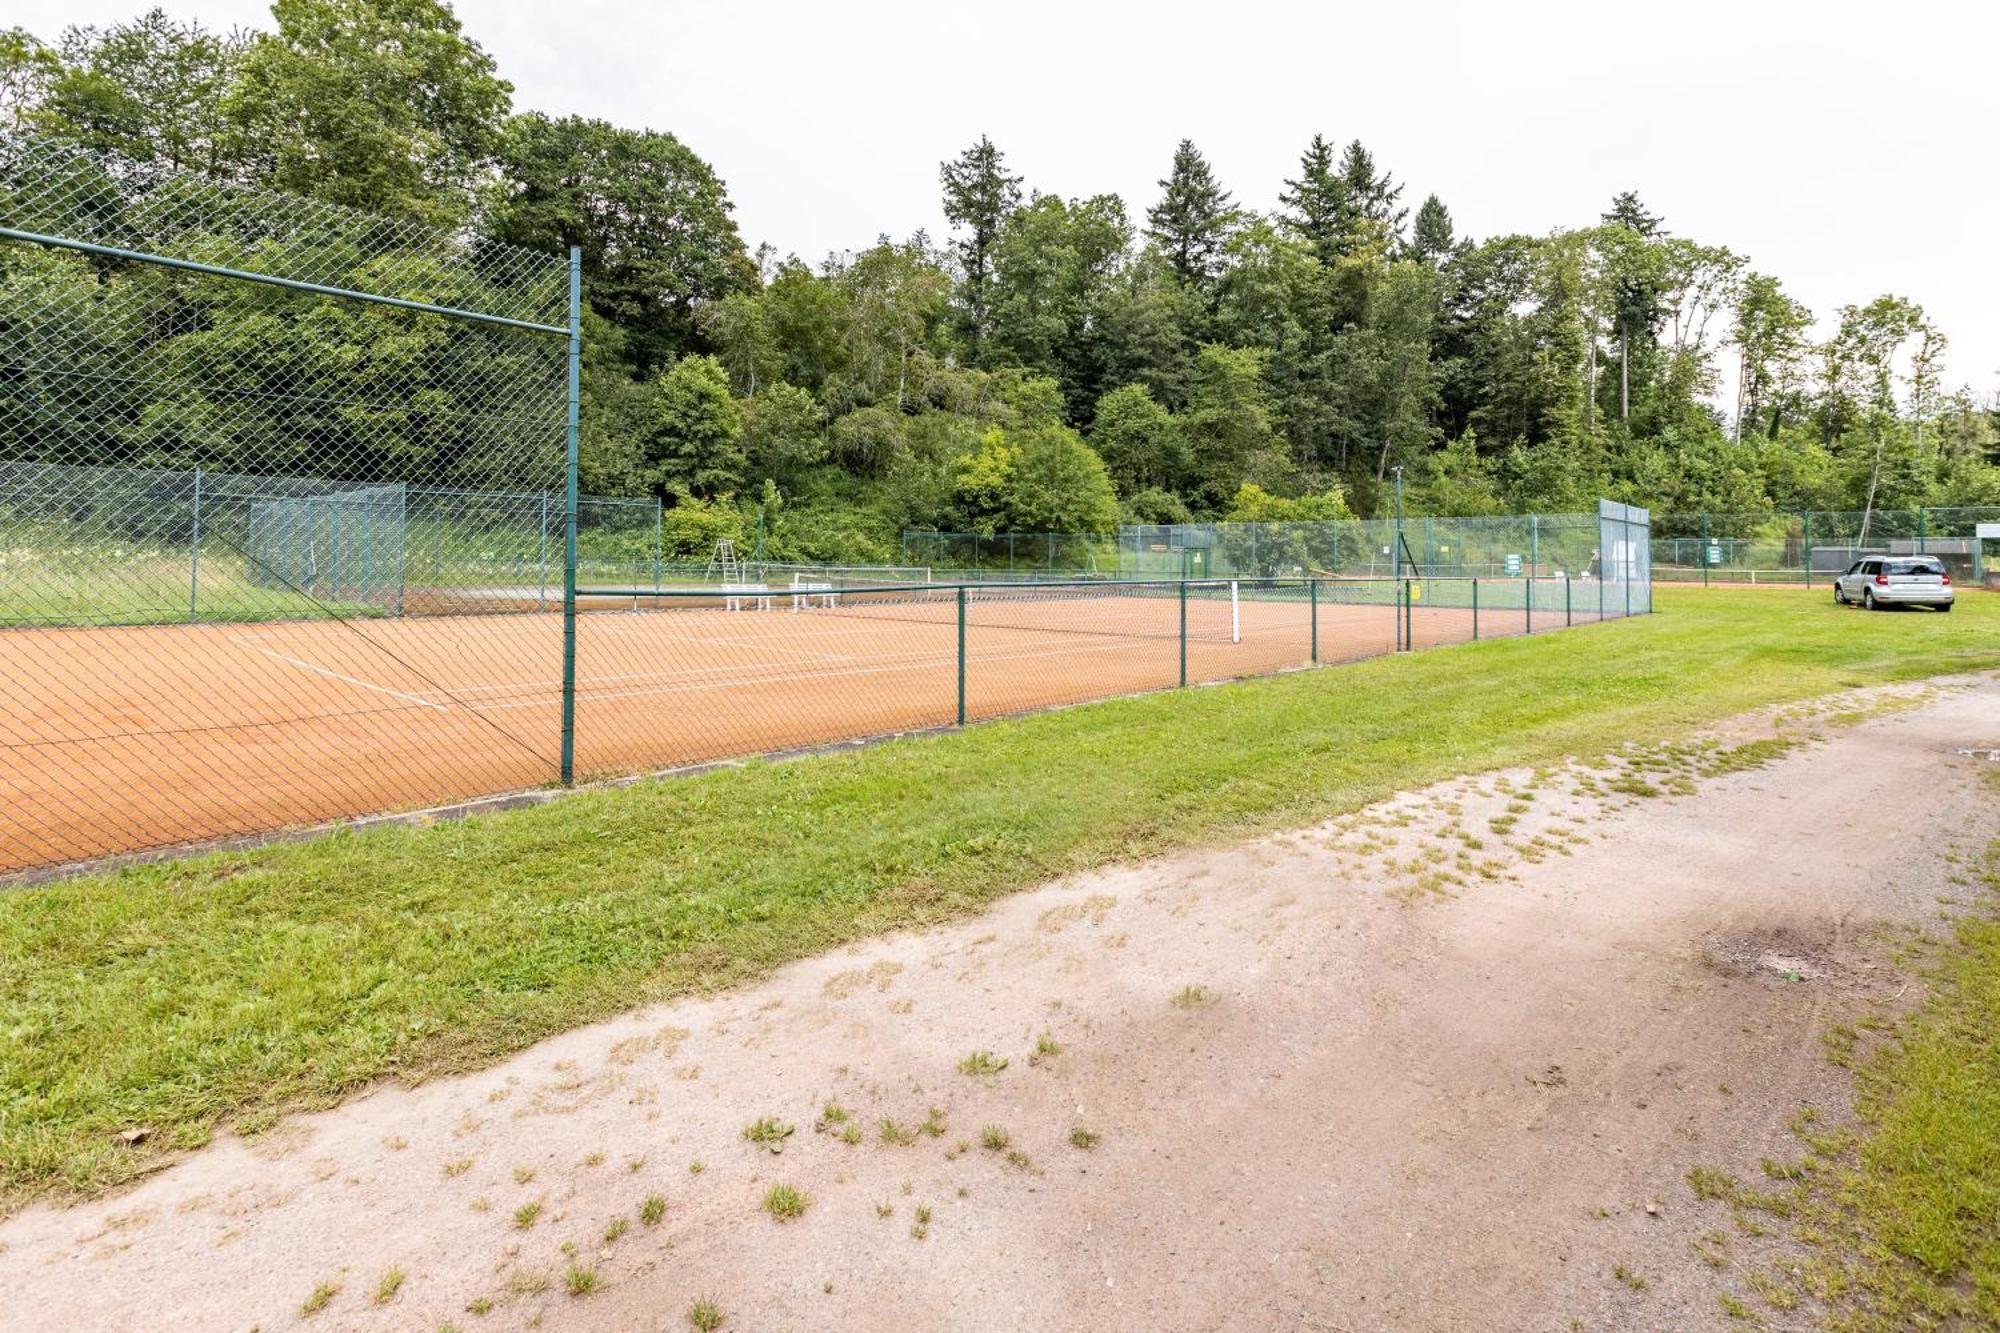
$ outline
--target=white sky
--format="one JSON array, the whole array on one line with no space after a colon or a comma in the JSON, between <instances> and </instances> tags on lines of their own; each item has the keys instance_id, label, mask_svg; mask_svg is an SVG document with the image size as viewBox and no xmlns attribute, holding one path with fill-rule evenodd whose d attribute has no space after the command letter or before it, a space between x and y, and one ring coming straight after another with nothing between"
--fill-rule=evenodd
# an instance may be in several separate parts
<instances>
[{"instance_id":1,"label":"white sky","mask_svg":"<svg viewBox=\"0 0 2000 1333\"><path fill-rule=\"evenodd\" d=\"M1820 314L1891 291L1922 303L1951 339L1947 379L1992 394L2000 381L2000 4L1983 0L1428 0L1397 6L1239 0L1112 2L1052 0L956 5L943 0L658 0L458 0L459 16L516 87L516 106L674 131L726 179L747 244L766 241L809 260L922 227L943 235L936 166L986 132L1030 186L1067 195L1117 191L1140 219L1180 137L1193 138L1243 205L1268 210L1311 133L1362 139L1405 186L1409 204L1437 191L1464 233L1536 232L1592 222L1617 190L1635 188L1672 231L1742 252ZM52 40L64 24L128 18L147 0L8 0L4 18ZM248 0L161 0L170 12L217 26L269 26L266 6Z\"/></svg>"}]
</instances>

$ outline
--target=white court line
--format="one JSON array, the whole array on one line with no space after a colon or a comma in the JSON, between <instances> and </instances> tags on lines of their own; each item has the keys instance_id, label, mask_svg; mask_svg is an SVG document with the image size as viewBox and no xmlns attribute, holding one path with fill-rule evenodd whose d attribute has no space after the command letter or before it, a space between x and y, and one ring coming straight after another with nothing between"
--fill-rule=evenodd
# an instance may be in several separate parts
<instances>
[{"instance_id":1,"label":"white court line","mask_svg":"<svg viewBox=\"0 0 2000 1333\"><path fill-rule=\"evenodd\" d=\"M418 695L395 690L363 680L266 648L258 647L257 651L295 666L354 686L400 699L437 711L448 711L447 706Z\"/></svg>"},{"instance_id":2,"label":"white court line","mask_svg":"<svg viewBox=\"0 0 2000 1333\"><path fill-rule=\"evenodd\" d=\"M876 674L897 674L931 666L951 656L948 648L871 657L835 654L810 654L812 661L849 661L858 666L829 670L802 669L781 674L753 674L758 666L785 666L780 664L717 662L675 670L579 676L579 688L631 681L673 681L653 688L587 696L589 702L606 702L676 693ZM411 693L391 689L259 646L256 650L322 675L439 711L449 711L449 706L425 696L437 694L460 700L474 711L489 712L550 706L556 699L541 698L486 705L464 696L560 688L560 680L506 682L483 685L443 686L431 691ZM971 652L967 666L1124 651L1123 636L1111 633L1075 644L997 654ZM690 637L685 642L689 645L729 644L801 654L806 651L757 640ZM814 632L880 636L879 622ZM989 625L981 629L1011 633L1046 634L1060 631ZM264 634L237 635L246 641ZM702 672L718 678L701 680ZM925 625L931 622L888 622ZM679 677L695 677L685 683Z\"/></svg>"}]
</instances>

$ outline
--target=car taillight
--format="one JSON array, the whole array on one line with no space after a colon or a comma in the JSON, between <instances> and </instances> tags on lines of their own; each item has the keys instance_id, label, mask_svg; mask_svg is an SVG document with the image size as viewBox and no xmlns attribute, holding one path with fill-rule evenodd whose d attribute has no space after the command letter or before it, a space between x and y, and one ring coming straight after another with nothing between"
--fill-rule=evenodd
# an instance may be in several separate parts
<instances>
[{"instance_id":1,"label":"car taillight","mask_svg":"<svg viewBox=\"0 0 2000 1333\"><path fill-rule=\"evenodd\" d=\"M1945 586L1951 586L1951 578L1948 573L1941 575L1942 584Z\"/></svg>"},{"instance_id":2,"label":"car taillight","mask_svg":"<svg viewBox=\"0 0 2000 1333\"><path fill-rule=\"evenodd\" d=\"M1890 580L1886 574L1877 574L1874 579L1874 583L1878 586L1887 586Z\"/></svg>"}]
</instances>

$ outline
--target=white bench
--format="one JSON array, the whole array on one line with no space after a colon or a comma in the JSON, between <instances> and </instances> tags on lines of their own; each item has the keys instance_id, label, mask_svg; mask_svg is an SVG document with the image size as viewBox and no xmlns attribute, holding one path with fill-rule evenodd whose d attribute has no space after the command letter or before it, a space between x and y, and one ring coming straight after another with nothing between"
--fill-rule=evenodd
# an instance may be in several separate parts
<instances>
[{"instance_id":1,"label":"white bench","mask_svg":"<svg viewBox=\"0 0 2000 1333\"><path fill-rule=\"evenodd\" d=\"M725 609L731 611L741 611L746 601L752 602L756 610L771 610L770 585L761 583L749 584L732 584L724 583L720 589L725 601Z\"/></svg>"},{"instance_id":2,"label":"white bench","mask_svg":"<svg viewBox=\"0 0 2000 1333\"><path fill-rule=\"evenodd\" d=\"M791 584L793 611L810 609L813 597L818 597L825 608L832 609L837 603L833 582L811 581L796 577Z\"/></svg>"}]
</instances>

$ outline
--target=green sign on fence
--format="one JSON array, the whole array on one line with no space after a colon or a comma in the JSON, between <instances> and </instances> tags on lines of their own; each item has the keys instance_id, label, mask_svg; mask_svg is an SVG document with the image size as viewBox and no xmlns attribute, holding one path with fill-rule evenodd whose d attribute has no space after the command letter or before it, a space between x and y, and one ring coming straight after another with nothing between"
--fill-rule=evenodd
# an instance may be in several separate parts
<instances>
[{"instance_id":1,"label":"green sign on fence","mask_svg":"<svg viewBox=\"0 0 2000 1333\"><path fill-rule=\"evenodd\" d=\"M1509 553L1504 556L1504 572L1509 577L1519 577L1522 572L1522 557L1516 553Z\"/></svg>"}]
</instances>

